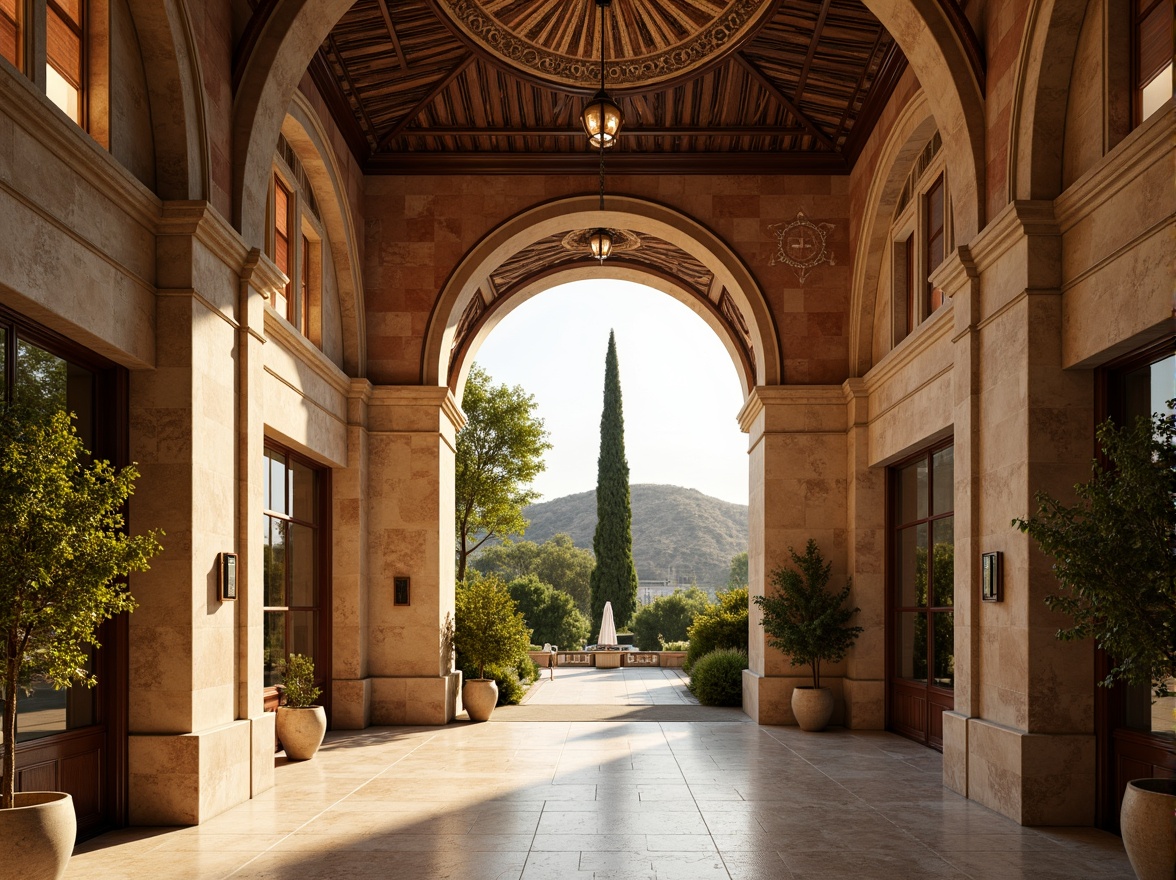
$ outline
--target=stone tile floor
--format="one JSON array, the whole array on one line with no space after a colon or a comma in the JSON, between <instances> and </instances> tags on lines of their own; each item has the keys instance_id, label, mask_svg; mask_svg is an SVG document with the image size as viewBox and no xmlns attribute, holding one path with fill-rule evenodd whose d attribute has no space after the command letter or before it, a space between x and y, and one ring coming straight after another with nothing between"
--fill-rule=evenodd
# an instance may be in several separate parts
<instances>
[{"instance_id":1,"label":"stone tile floor","mask_svg":"<svg viewBox=\"0 0 1176 880\"><path fill-rule=\"evenodd\" d=\"M544 668L539 679L529 690L523 701L528 706L551 705L606 705L629 706L665 705L699 705L697 700L687 689L688 676L679 668L633 668L603 669L571 667L553 669L554 677Z\"/></svg>"},{"instance_id":2,"label":"stone tile floor","mask_svg":"<svg viewBox=\"0 0 1176 880\"><path fill-rule=\"evenodd\" d=\"M336 878L571 880L790 880L969 878L976 880L1100 880L1133 877L1118 838L1091 829L1028 829L942 788L940 754L888 733L833 730L818 734L748 723L505 722L426 728L381 728L330 734L316 759L301 763L277 762L277 787L195 828L126 829L80 845L65 875L72 880L113 880L117 878L317 880Z\"/></svg>"}]
</instances>

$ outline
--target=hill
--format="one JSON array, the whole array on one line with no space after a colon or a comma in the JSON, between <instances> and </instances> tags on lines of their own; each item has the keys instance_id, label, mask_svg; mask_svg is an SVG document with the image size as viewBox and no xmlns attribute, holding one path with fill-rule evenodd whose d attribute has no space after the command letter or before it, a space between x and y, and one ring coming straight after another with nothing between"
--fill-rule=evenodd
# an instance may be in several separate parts
<instances>
[{"instance_id":1,"label":"hill","mask_svg":"<svg viewBox=\"0 0 1176 880\"><path fill-rule=\"evenodd\" d=\"M634 559L640 580L667 580L671 583L696 584L712 591L726 584L732 557L748 549L748 507L704 495L697 490L667 485L638 484L631 486L633 547ZM540 543L560 532L570 535L576 546L591 549L596 523L595 491L588 491L529 506L523 511L530 524L524 538Z\"/></svg>"}]
</instances>

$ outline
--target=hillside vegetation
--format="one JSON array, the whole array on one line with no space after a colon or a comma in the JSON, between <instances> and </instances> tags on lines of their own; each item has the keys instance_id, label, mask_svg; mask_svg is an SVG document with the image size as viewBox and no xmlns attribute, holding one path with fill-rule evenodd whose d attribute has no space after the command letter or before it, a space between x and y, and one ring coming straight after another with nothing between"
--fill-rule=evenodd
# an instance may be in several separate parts
<instances>
[{"instance_id":1,"label":"hillside vegetation","mask_svg":"<svg viewBox=\"0 0 1176 880\"><path fill-rule=\"evenodd\" d=\"M723 501L703 494L697 490L667 485L638 484L631 486L633 555L640 580L667 580L673 583L695 583L711 591L726 586L732 557L747 550L748 510L746 506ZM595 492L588 491L532 505L524 509L524 515L530 522L524 539L540 543L561 532L570 535L576 546L591 549L596 523Z\"/></svg>"}]
</instances>

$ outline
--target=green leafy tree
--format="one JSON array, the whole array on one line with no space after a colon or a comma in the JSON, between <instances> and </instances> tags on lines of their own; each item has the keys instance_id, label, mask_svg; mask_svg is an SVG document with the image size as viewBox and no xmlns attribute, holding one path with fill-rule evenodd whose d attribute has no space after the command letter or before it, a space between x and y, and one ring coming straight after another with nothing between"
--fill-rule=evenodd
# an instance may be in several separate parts
<instances>
[{"instance_id":1,"label":"green leafy tree","mask_svg":"<svg viewBox=\"0 0 1176 880\"><path fill-rule=\"evenodd\" d=\"M87 667L88 646L98 646L97 632L101 623L115 614L132 611L136 603L118 578L147 569L149 560L161 550L156 532L134 537L124 533L122 511L139 474L132 466L116 470L105 460L84 463L89 457L67 414L13 405L0 408L0 660L4 665L3 772L0 807L9 809L14 803L17 691L33 669L56 687L95 685L95 678Z\"/></svg>"},{"instance_id":2,"label":"green leafy tree","mask_svg":"<svg viewBox=\"0 0 1176 880\"><path fill-rule=\"evenodd\" d=\"M703 706L740 706L742 702L742 684L743 670L748 667L748 656L746 651L736 649L724 648L710 652L698 659L691 672L689 688Z\"/></svg>"},{"instance_id":3,"label":"green leafy tree","mask_svg":"<svg viewBox=\"0 0 1176 880\"><path fill-rule=\"evenodd\" d=\"M478 678L485 678L486 666L506 666L516 663L525 656L530 643L530 632L506 585L501 579L491 576L458 583L455 600L455 622L454 645L460 662L478 670Z\"/></svg>"},{"instance_id":4,"label":"green leafy tree","mask_svg":"<svg viewBox=\"0 0 1176 880\"><path fill-rule=\"evenodd\" d=\"M542 582L532 573L509 582L509 591L532 632L531 638L535 644L547 643L569 649L583 648L589 634L589 621L577 608L568 594L555 589L550 585Z\"/></svg>"},{"instance_id":5,"label":"green leafy tree","mask_svg":"<svg viewBox=\"0 0 1176 880\"><path fill-rule=\"evenodd\" d=\"M496 385L484 370L474 364L468 377L462 403L468 422L457 438L455 473L456 500L457 580L464 579L469 556L491 538L523 533L527 524L521 510L540 495L530 488L531 481L544 469L543 454L551 447L542 420L534 416L535 400L519 386Z\"/></svg>"},{"instance_id":6,"label":"green leafy tree","mask_svg":"<svg viewBox=\"0 0 1176 880\"><path fill-rule=\"evenodd\" d=\"M695 585L686 590L676 590L671 595L658 597L638 610L632 622L632 630L637 645L641 650L652 651L662 650L666 642L677 642L686 640L689 627L693 624L696 616L707 608L709 601L707 594Z\"/></svg>"},{"instance_id":7,"label":"green leafy tree","mask_svg":"<svg viewBox=\"0 0 1176 880\"><path fill-rule=\"evenodd\" d=\"M1110 686L1117 680L1152 687L1158 697L1169 695L1168 683L1176 674L1176 413L1176 401L1167 401L1168 412L1138 418L1133 425L1119 429L1108 419L1095 433L1109 467L1094 461L1090 482L1076 486L1077 502L1069 506L1043 492L1036 493L1037 513L1028 519L1014 519L1013 524L1030 535L1053 561L1053 567L1061 592L1046 596L1047 607L1071 616L1074 625L1056 633L1063 640L1093 639L1115 662L1103 685Z\"/></svg>"},{"instance_id":8,"label":"green leafy tree","mask_svg":"<svg viewBox=\"0 0 1176 880\"><path fill-rule=\"evenodd\" d=\"M731 559L730 570L727 583L727 589L730 590L749 586L749 571L748 554L744 551Z\"/></svg>"},{"instance_id":9,"label":"green leafy tree","mask_svg":"<svg viewBox=\"0 0 1176 880\"><path fill-rule=\"evenodd\" d=\"M689 643L684 667L689 673L698 659L718 649L728 648L743 651L746 655L749 645L749 596L747 586L718 593L716 603L710 604L697 615L688 630Z\"/></svg>"},{"instance_id":10,"label":"green leafy tree","mask_svg":"<svg viewBox=\"0 0 1176 880\"><path fill-rule=\"evenodd\" d=\"M285 664L284 684L282 690L283 704L290 708L311 708L321 694L321 689L315 686L314 662L311 657L295 653L290 653Z\"/></svg>"},{"instance_id":11,"label":"green leafy tree","mask_svg":"<svg viewBox=\"0 0 1176 880\"><path fill-rule=\"evenodd\" d=\"M601 620L606 602L611 602L616 625L619 631L630 622L636 610L638 579L632 554L631 509L629 471L625 454L621 388L614 332L610 332L605 368L604 401L601 422L601 434L596 495L598 519L593 544L596 563L591 576L591 617L594 626Z\"/></svg>"},{"instance_id":12,"label":"green leafy tree","mask_svg":"<svg viewBox=\"0 0 1176 880\"><path fill-rule=\"evenodd\" d=\"M810 665L814 689L820 687L820 669L822 661L837 662L843 659L863 628L848 625L849 619L861 609L843 607L852 587L849 581L840 592L834 593L825 589L830 579L831 563L825 562L814 540L809 539L803 557L789 547L789 553L796 568L778 569L771 575L776 594L755 597L754 601L763 611L762 625L769 637L769 644L788 655L795 665Z\"/></svg>"},{"instance_id":13,"label":"green leafy tree","mask_svg":"<svg viewBox=\"0 0 1176 880\"><path fill-rule=\"evenodd\" d=\"M513 542L508 539L496 544L484 546L470 561L470 567L483 574L496 574L508 581L533 574L542 582L570 595L581 613L587 617L590 613L590 578L595 562L592 552L575 546L570 536L561 533L540 544L530 541Z\"/></svg>"}]
</instances>

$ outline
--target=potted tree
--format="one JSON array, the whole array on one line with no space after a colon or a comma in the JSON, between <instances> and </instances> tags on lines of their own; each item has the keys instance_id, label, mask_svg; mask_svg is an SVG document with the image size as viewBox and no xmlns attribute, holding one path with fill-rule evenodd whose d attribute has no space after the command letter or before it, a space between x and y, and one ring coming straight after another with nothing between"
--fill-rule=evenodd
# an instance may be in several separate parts
<instances>
[{"instance_id":1,"label":"potted tree","mask_svg":"<svg viewBox=\"0 0 1176 880\"><path fill-rule=\"evenodd\" d=\"M1119 429L1108 419L1095 433L1108 466L1093 461L1091 481L1075 487L1077 502L1069 506L1045 493L1036 493L1037 512L1028 519L1015 519L1012 524L1031 536L1052 561L1060 591L1045 598L1046 605L1071 617L1073 625L1056 633L1061 640L1079 640L1091 637L1113 662L1109 675L1099 684L1109 687L1117 682L1149 686L1158 697L1168 696L1176 670L1176 413L1175 400L1167 402L1168 413L1138 418L1133 425ZM1172 845L1172 818L1176 808L1176 779L1148 779L1129 782L1122 806L1120 822L1124 844L1135 872L1145 880L1155 877L1171 880L1176 870L1176 850Z\"/></svg>"},{"instance_id":2,"label":"potted tree","mask_svg":"<svg viewBox=\"0 0 1176 880\"><path fill-rule=\"evenodd\" d=\"M308 760L314 757L325 736L327 725L327 719L324 707L315 703L322 691L315 685L314 664L312 658L299 654L289 654L285 663L284 682L281 688L282 696L276 719L277 734L289 759L296 760Z\"/></svg>"},{"instance_id":3,"label":"potted tree","mask_svg":"<svg viewBox=\"0 0 1176 880\"><path fill-rule=\"evenodd\" d=\"M466 681L462 691L463 702L471 721L485 721L489 719L497 702L498 690L496 682L485 675L486 666L510 663L525 655L530 643L530 631L504 583L496 575L474 579L467 583L459 582L456 597L454 646L463 661L477 668L479 677Z\"/></svg>"},{"instance_id":4,"label":"potted tree","mask_svg":"<svg viewBox=\"0 0 1176 880\"><path fill-rule=\"evenodd\" d=\"M848 625L849 619L861 609L843 607L851 588L850 582L837 594L825 589L830 578L831 564L825 562L814 540L808 539L803 557L789 547L789 553L796 568L778 569L772 573L772 581L777 591L774 595L757 596L753 599L763 612L762 622L770 645L787 654L795 665L810 665L812 685L793 688L791 707L800 727L807 731L820 731L827 725L832 714L834 702L832 692L820 684L821 662L837 662L842 660L861 632L863 627Z\"/></svg>"},{"instance_id":5,"label":"potted tree","mask_svg":"<svg viewBox=\"0 0 1176 880\"><path fill-rule=\"evenodd\" d=\"M5 867L14 877L62 877L77 834L71 795L59 792L15 792L15 771L18 694L35 673L58 688L95 685L95 677L88 668L86 646L98 646L98 626L113 615L133 610L136 604L119 577L147 569L150 558L161 550L155 532L133 537L124 533L123 506L132 493L138 473L132 466L116 470L105 460L86 462L87 455L67 413L10 405L0 407L0 661L3 665L3 754L0 787L0 840L5 841Z\"/></svg>"}]
</instances>

